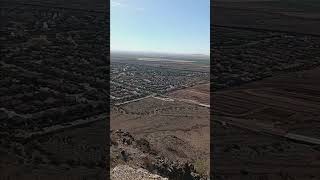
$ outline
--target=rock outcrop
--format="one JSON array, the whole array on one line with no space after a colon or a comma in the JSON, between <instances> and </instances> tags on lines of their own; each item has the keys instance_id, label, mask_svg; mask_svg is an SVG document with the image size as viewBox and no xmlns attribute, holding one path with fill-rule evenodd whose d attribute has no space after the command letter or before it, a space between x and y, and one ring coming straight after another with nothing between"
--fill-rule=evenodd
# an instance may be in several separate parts
<instances>
[{"instance_id":1,"label":"rock outcrop","mask_svg":"<svg viewBox=\"0 0 320 180\"><path fill-rule=\"evenodd\" d=\"M113 168L112 173L114 172L114 168L118 172L119 165L127 165L137 169L141 168L146 170L153 174L157 174L161 176L169 179L178 180L195 180L206 179L205 177L201 177L196 171L192 163L186 162L172 161L167 158L160 155L156 150L152 148L149 142L145 139L136 139L128 132L121 130L117 130L115 131L111 131L111 146L110 150L111 160L111 168ZM129 173L132 170L128 170Z\"/></svg>"},{"instance_id":2,"label":"rock outcrop","mask_svg":"<svg viewBox=\"0 0 320 180\"><path fill-rule=\"evenodd\" d=\"M168 178L164 178L158 175L154 174L152 174L146 170L141 168L137 169L135 169L127 165L119 165L112 169L111 174L111 179L118 180L168 180Z\"/></svg>"}]
</instances>

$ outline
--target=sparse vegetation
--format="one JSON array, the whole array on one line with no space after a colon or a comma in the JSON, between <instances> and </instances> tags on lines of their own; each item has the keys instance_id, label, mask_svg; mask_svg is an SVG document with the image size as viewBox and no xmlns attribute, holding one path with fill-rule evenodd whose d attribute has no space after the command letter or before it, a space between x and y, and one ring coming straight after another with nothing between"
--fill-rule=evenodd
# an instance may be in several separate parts
<instances>
[{"instance_id":1,"label":"sparse vegetation","mask_svg":"<svg viewBox=\"0 0 320 180\"><path fill-rule=\"evenodd\" d=\"M201 159L197 159L194 163L194 167L196 171L200 176L204 177L208 176L209 172L209 165L208 160Z\"/></svg>"}]
</instances>

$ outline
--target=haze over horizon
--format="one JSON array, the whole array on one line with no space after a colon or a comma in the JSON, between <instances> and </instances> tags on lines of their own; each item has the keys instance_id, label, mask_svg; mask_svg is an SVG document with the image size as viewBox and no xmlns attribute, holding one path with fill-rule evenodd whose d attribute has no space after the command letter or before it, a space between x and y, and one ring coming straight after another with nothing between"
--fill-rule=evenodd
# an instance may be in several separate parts
<instances>
[{"instance_id":1,"label":"haze over horizon","mask_svg":"<svg viewBox=\"0 0 320 180\"><path fill-rule=\"evenodd\" d=\"M189 54L193 54L210 55L210 4L209 0L200 0L196 1L190 0L163 0L159 1L155 0L111 0L111 51L141 52L158 53Z\"/></svg>"},{"instance_id":2,"label":"haze over horizon","mask_svg":"<svg viewBox=\"0 0 320 180\"><path fill-rule=\"evenodd\" d=\"M110 51L111 55L114 54L124 53L125 54L136 54L153 55L151 54L158 55L176 55L193 56L203 56L208 57L211 55L209 54L195 53L191 53L185 52L187 53L171 52L162 52L146 51L137 51L121 50L112 50Z\"/></svg>"}]
</instances>

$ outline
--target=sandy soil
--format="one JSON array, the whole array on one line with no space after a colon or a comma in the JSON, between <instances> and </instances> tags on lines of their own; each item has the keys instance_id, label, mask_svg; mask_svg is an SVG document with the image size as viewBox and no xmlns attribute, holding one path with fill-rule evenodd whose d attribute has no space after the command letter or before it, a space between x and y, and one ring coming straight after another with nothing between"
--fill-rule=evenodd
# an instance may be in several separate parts
<instances>
[{"instance_id":1,"label":"sandy soil","mask_svg":"<svg viewBox=\"0 0 320 180\"><path fill-rule=\"evenodd\" d=\"M139 137L146 137L154 148L167 158L194 162L198 160L206 161L209 168L209 160L210 128L209 109L195 104L186 103L179 101L167 101L151 97L145 99L116 107L111 112L111 129L124 129Z\"/></svg>"},{"instance_id":2,"label":"sandy soil","mask_svg":"<svg viewBox=\"0 0 320 180\"><path fill-rule=\"evenodd\" d=\"M298 179L317 179L320 175L316 170L320 168L319 159L319 150L315 144L320 137L320 123L319 119L320 115L320 87L318 80L320 68L310 70L285 74L222 91L215 92L213 102L214 106L215 122L213 128L213 143L215 147L213 153L215 160L217 176L224 175L230 179L236 179L240 177L250 177L272 179L283 179L287 178ZM292 133L315 139L312 143L305 141L294 141L286 136L288 133Z\"/></svg>"},{"instance_id":3,"label":"sandy soil","mask_svg":"<svg viewBox=\"0 0 320 180\"><path fill-rule=\"evenodd\" d=\"M204 84L198 85L188 88L180 90L175 91L168 93L168 96L174 98L178 99L182 99L191 100L197 103L201 103L203 104L210 105L210 84L208 83L209 84Z\"/></svg>"}]
</instances>

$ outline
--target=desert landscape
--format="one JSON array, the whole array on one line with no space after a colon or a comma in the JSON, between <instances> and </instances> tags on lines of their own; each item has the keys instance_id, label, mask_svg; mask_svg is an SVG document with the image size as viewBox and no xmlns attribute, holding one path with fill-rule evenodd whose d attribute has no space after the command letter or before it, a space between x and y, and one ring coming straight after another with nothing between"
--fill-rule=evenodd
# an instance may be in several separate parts
<instances>
[{"instance_id":1,"label":"desert landscape","mask_svg":"<svg viewBox=\"0 0 320 180\"><path fill-rule=\"evenodd\" d=\"M0 168L1 179L60 179L64 178L75 179L83 178L94 179L102 179L106 177L107 156L106 141L108 111L107 110L109 96L108 92L109 86L109 66L107 42L107 19L105 2L96 1L91 3L84 1L18 1L1 1L1 51L3 55L1 59L0 118L1 139Z\"/></svg>"},{"instance_id":2,"label":"desert landscape","mask_svg":"<svg viewBox=\"0 0 320 180\"><path fill-rule=\"evenodd\" d=\"M109 58L108 25L109 16L105 1L67 1L57 0L31 1L17 0L11 1L1 0L1 52L3 56L0 63L0 175L6 179L104 179L109 171L115 180L126 169L134 175L138 172L144 176L166 179L207 179L228 180L248 179L271 180L314 180L320 178L320 97L320 87L318 78L320 74L320 26L319 3L315 0L217 0L212 3L212 22L211 61L207 55L197 54L188 55L174 54L111 52L111 63ZM110 117L110 125L106 122ZM108 132L110 127L110 143Z\"/></svg>"},{"instance_id":3,"label":"desert landscape","mask_svg":"<svg viewBox=\"0 0 320 180\"><path fill-rule=\"evenodd\" d=\"M211 165L213 169L212 176L216 179L270 179L274 180L301 179L318 179L320 176L317 170L320 166L319 137L319 103L318 99L319 87L317 80L319 73L319 20L316 9L320 6L314 1L276 0L272 1L246 0L231 0L229 1L217 1L212 4L213 12L212 16L213 20L211 28L215 32L212 43L212 53L216 56L211 63L211 78L213 94L211 101L212 114L211 125Z\"/></svg>"},{"instance_id":4,"label":"desert landscape","mask_svg":"<svg viewBox=\"0 0 320 180\"><path fill-rule=\"evenodd\" d=\"M122 165L129 165L135 168L143 168L154 174L158 174L166 178L173 179L208 179L210 170L210 162L208 157L210 156L210 110L209 97L210 87L208 70L199 71L199 63L190 64L190 60L180 61L170 60L170 66L161 66L167 63L160 61L126 60L132 56L125 57L123 54L121 60L118 56L111 61L111 72L115 74L111 78L111 94L115 94L111 104L110 121L110 126L112 130L111 137L111 172L119 172L112 169L116 169ZM181 63L188 65L181 68ZM205 62L208 66L209 61Z\"/></svg>"}]
</instances>

